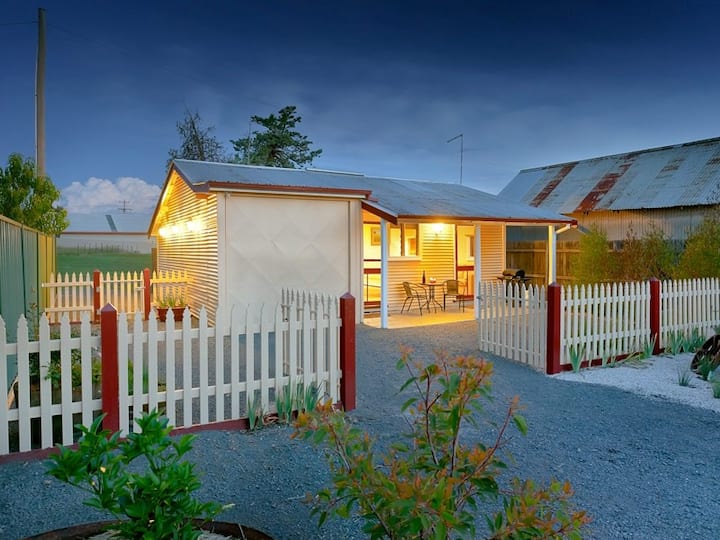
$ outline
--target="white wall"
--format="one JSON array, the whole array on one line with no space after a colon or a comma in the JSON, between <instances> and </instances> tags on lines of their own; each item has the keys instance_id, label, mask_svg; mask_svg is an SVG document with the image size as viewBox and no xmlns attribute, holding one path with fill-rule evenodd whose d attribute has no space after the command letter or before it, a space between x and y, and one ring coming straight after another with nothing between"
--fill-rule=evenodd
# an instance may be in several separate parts
<instances>
[{"instance_id":1,"label":"white wall","mask_svg":"<svg viewBox=\"0 0 720 540\"><path fill-rule=\"evenodd\" d=\"M349 291L361 304L361 211L359 201L330 198L255 196L250 195L231 195L220 200L220 222L225 222L224 233L220 238L221 278L221 297L225 296L230 304L241 303L274 302L279 300L281 288L295 288L341 295Z\"/></svg>"}]
</instances>

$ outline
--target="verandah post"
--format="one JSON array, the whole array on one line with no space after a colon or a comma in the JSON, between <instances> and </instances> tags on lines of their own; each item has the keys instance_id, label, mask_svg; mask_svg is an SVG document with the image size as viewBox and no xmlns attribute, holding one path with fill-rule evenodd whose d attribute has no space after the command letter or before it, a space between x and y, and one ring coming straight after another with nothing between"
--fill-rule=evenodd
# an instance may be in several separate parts
<instances>
[{"instance_id":1,"label":"verandah post","mask_svg":"<svg viewBox=\"0 0 720 540\"><path fill-rule=\"evenodd\" d=\"M101 367L102 410L106 415L103 421L103 428L115 432L119 430L119 392L118 369L118 324L117 311L112 304L108 304L100 311L101 352L102 356Z\"/></svg>"},{"instance_id":2,"label":"verandah post","mask_svg":"<svg viewBox=\"0 0 720 540\"><path fill-rule=\"evenodd\" d=\"M560 355L561 351L560 334L561 296L561 286L554 282L548 286L547 293L547 339L546 362L546 374L555 374L560 373Z\"/></svg>"},{"instance_id":3,"label":"verandah post","mask_svg":"<svg viewBox=\"0 0 720 540\"><path fill-rule=\"evenodd\" d=\"M345 411L349 411L356 408L356 333L355 315L356 311L355 298L348 292L343 295L340 299L340 316L342 320L342 325L340 333L340 367L341 371L340 390L340 400Z\"/></svg>"},{"instance_id":4,"label":"verandah post","mask_svg":"<svg viewBox=\"0 0 720 540\"><path fill-rule=\"evenodd\" d=\"M150 269L146 267L143 271L143 284L144 288L143 293L144 315L144 319L148 321L151 305L151 288Z\"/></svg>"},{"instance_id":5,"label":"verandah post","mask_svg":"<svg viewBox=\"0 0 720 540\"><path fill-rule=\"evenodd\" d=\"M650 315L649 313L650 324L651 340L654 340L654 345L653 354L656 355L660 354L661 350L660 335L661 330L660 325L661 294L660 285L660 281L656 278L650 278Z\"/></svg>"},{"instance_id":6,"label":"verandah post","mask_svg":"<svg viewBox=\"0 0 720 540\"><path fill-rule=\"evenodd\" d=\"M95 323L99 322L100 314L100 290L101 272L96 269L93 273L93 313L92 318Z\"/></svg>"}]
</instances>

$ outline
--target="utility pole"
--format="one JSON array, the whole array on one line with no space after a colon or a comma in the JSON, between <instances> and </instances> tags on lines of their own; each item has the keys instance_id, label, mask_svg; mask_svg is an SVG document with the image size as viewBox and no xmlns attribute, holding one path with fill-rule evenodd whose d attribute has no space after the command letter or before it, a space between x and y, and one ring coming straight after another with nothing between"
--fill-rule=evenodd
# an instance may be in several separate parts
<instances>
[{"instance_id":1,"label":"utility pole","mask_svg":"<svg viewBox=\"0 0 720 540\"><path fill-rule=\"evenodd\" d=\"M36 154L35 158L36 166L36 176L46 176L45 161L45 103L44 99L45 89L45 57L46 53L45 40L45 9L39 7L38 12L38 42L36 72L36 91L35 95L36 103Z\"/></svg>"},{"instance_id":2,"label":"utility pole","mask_svg":"<svg viewBox=\"0 0 720 540\"><path fill-rule=\"evenodd\" d=\"M463 173L463 164L464 142L464 138L462 133L446 141L448 143L460 138L460 185L462 185Z\"/></svg>"}]
</instances>

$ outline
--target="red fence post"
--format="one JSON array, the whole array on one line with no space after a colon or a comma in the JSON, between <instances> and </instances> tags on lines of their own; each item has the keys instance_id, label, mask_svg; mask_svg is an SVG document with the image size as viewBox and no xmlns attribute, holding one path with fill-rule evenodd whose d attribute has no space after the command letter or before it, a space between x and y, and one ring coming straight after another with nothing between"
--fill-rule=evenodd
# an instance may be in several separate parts
<instances>
[{"instance_id":1,"label":"red fence post","mask_svg":"<svg viewBox=\"0 0 720 540\"><path fill-rule=\"evenodd\" d=\"M560 355L561 351L560 334L561 294L561 286L556 283L551 283L547 289L547 341L546 364L546 374L555 374L560 373Z\"/></svg>"},{"instance_id":2,"label":"red fence post","mask_svg":"<svg viewBox=\"0 0 720 540\"><path fill-rule=\"evenodd\" d=\"M349 411L356 408L356 349L355 298L348 292L343 295L340 299L340 316L342 320L342 326L340 336L340 367L342 374L340 384L340 400L345 411Z\"/></svg>"},{"instance_id":3,"label":"red fence post","mask_svg":"<svg viewBox=\"0 0 720 540\"><path fill-rule=\"evenodd\" d=\"M93 273L93 321L97 323L100 317L100 288L101 272L96 269Z\"/></svg>"},{"instance_id":4,"label":"red fence post","mask_svg":"<svg viewBox=\"0 0 720 540\"><path fill-rule=\"evenodd\" d=\"M660 338L661 338L660 330L661 290L661 282L656 278L650 278L650 322L651 340L654 339L654 345L653 354L656 355L660 354L661 350Z\"/></svg>"},{"instance_id":5,"label":"red fence post","mask_svg":"<svg viewBox=\"0 0 720 540\"><path fill-rule=\"evenodd\" d=\"M148 267L143 270L144 300L144 319L148 321L151 307L151 286L150 271Z\"/></svg>"},{"instance_id":6,"label":"red fence post","mask_svg":"<svg viewBox=\"0 0 720 540\"><path fill-rule=\"evenodd\" d=\"M106 416L103 421L103 428L115 432L119 430L119 392L118 369L118 327L117 312L112 304L108 304L100 311L101 325L100 329L101 335L101 375L102 409Z\"/></svg>"}]
</instances>

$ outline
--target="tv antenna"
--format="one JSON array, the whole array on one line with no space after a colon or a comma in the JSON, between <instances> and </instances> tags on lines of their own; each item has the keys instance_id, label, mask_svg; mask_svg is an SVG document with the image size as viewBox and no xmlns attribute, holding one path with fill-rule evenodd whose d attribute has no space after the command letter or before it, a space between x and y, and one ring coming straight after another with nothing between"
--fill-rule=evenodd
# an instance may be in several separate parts
<instances>
[{"instance_id":1,"label":"tv antenna","mask_svg":"<svg viewBox=\"0 0 720 540\"><path fill-rule=\"evenodd\" d=\"M123 214L129 213L133 210L126 205L131 201L123 200L119 202L121 202L122 206L118 208Z\"/></svg>"},{"instance_id":2,"label":"tv antenna","mask_svg":"<svg viewBox=\"0 0 720 540\"><path fill-rule=\"evenodd\" d=\"M448 143L460 138L460 185L462 185L463 173L463 164L464 142L464 138L462 133L446 141Z\"/></svg>"}]
</instances>

